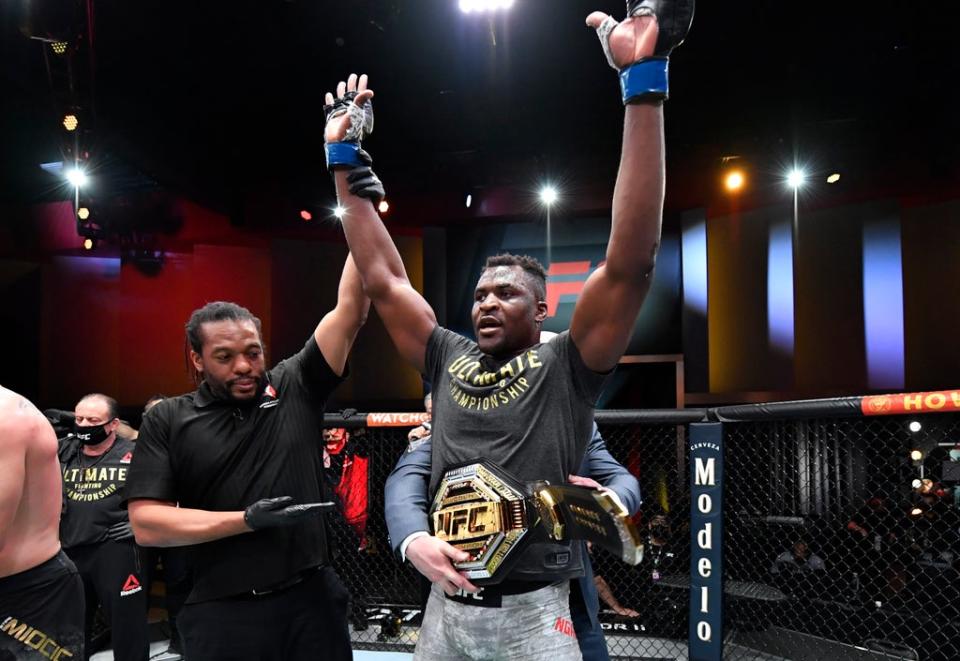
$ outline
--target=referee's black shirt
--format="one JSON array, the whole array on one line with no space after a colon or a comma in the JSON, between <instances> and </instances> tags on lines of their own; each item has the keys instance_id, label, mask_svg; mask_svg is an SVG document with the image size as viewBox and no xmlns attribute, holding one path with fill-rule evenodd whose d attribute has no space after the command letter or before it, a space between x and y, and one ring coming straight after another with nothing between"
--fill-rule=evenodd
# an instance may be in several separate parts
<instances>
[{"instance_id":1,"label":"referee's black shirt","mask_svg":"<svg viewBox=\"0 0 960 661\"><path fill-rule=\"evenodd\" d=\"M162 401L144 417L127 483L126 497L178 502L181 507L213 511L238 511L264 497L291 496L297 503L327 501L323 480L321 429L325 399L342 379L331 370L312 336L301 351L267 372L269 387L247 407L215 398L205 383L192 393ZM299 572L327 562L327 545L323 519L319 516L295 526L267 529L193 546L194 587L187 603L211 600L279 585Z\"/></svg>"}]
</instances>

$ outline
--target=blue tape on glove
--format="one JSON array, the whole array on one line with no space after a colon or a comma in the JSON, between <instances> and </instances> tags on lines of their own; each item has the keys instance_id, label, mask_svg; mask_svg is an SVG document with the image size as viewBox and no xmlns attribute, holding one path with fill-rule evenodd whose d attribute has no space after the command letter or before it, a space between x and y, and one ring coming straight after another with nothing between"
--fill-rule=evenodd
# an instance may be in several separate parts
<instances>
[{"instance_id":1,"label":"blue tape on glove","mask_svg":"<svg viewBox=\"0 0 960 661\"><path fill-rule=\"evenodd\" d=\"M665 57L651 57L640 61L621 70L619 76L624 104L640 101L654 101L663 100L668 97L668 77L669 59Z\"/></svg>"},{"instance_id":2,"label":"blue tape on glove","mask_svg":"<svg viewBox=\"0 0 960 661\"><path fill-rule=\"evenodd\" d=\"M360 159L358 153L360 148L358 143L352 142L336 142L325 145L326 160L328 169L333 169L334 167L343 166L355 167L365 165Z\"/></svg>"}]
</instances>

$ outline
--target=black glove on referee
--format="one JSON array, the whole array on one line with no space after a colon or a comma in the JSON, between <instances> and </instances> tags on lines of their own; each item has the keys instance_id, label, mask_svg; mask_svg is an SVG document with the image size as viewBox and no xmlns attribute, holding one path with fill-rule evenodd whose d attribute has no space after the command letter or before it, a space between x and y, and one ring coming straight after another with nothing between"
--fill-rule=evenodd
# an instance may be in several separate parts
<instances>
[{"instance_id":1,"label":"black glove on referee","mask_svg":"<svg viewBox=\"0 0 960 661\"><path fill-rule=\"evenodd\" d=\"M382 183L372 169L372 157L361 147L358 151L358 156L364 165L351 168L347 176L350 194L370 200L376 205L385 198L385 191Z\"/></svg>"},{"instance_id":2,"label":"black glove on referee","mask_svg":"<svg viewBox=\"0 0 960 661\"><path fill-rule=\"evenodd\" d=\"M266 528L295 525L307 516L325 511L333 506L331 502L296 504L291 504L293 501L292 497L284 496L275 498L262 499L249 506L244 513L244 521L251 530L258 530Z\"/></svg>"},{"instance_id":3,"label":"black glove on referee","mask_svg":"<svg viewBox=\"0 0 960 661\"><path fill-rule=\"evenodd\" d=\"M108 539L116 542L131 539L135 536L131 525L129 521L125 521L113 525L107 528L106 533Z\"/></svg>"}]
</instances>

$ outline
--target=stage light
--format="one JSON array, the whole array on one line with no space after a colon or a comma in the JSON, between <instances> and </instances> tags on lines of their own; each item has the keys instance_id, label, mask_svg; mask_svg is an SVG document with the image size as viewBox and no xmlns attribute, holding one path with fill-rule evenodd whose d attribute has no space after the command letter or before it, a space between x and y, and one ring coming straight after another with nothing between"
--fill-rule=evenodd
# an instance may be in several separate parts
<instances>
[{"instance_id":1,"label":"stage light","mask_svg":"<svg viewBox=\"0 0 960 661\"><path fill-rule=\"evenodd\" d=\"M730 170L724 178L724 185L727 191L732 192L736 192L742 189L745 183L745 177L742 171L738 170Z\"/></svg>"},{"instance_id":2,"label":"stage light","mask_svg":"<svg viewBox=\"0 0 960 661\"><path fill-rule=\"evenodd\" d=\"M787 185L794 189L797 189L803 185L806 179L806 175L805 172L799 169L794 169L787 174Z\"/></svg>"},{"instance_id":3,"label":"stage light","mask_svg":"<svg viewBox=\"0 0 960 661\"><path fill-rule=\"evenodd\" d=\"M64 116L62 123L65 129L69 132L75 131L78 126L78 119L76 115L72 114L68 114Z\"/></svg>"},{"instance_id":4,"label":"stage light","mask_svg":"<svg viewBox=\"0 0 960 661\"><path fill-rule=\"evenodd\" d=\"M78 219L85 221L90 217L90 212L88 208L84 207L80 207L77 212Z\"/></svg>"},{"instance_id":5,"label":"stage light","mask_svg":"<svg viewBox=\"0 0 960 661\"><path fill-rule=\"evenodd\" d=\"M459 0L459 7L464 13L485 12L491 12L503 9L509 9L513 4L514 0Z\"/></svg>"},{"instance_id":6,"label":"stage light","mask_svg":"<svg viewBox=\"0 0 960 661\"><path fill-rule=\"evenodd\" d=\"M558 192L552 185L547 185L540 189L539 197L542 204L549 207L557 201L558 197Z\"/></svg>"},{"instance_id":7,"label":"stage light","mask_svg":"<svg viewBox=\"0 0 960 661\"><path fill-rule=\"evenodd\" d=\"M75 187L78 188L85 186L88 181L88 177L83 171L78 168L74 168L67 171L65 175L66 179Z\"/></svg>"},{"instance_id":8,"label":"stage light","mask_svg":"<svg viewBox=\"0 0 960 661\"><path fill-rule=\"evenodd\" d=\"M923 457L923 453L919 450L915 449L910 452L910 458L914 461L920 461Z\"/></svg>"},{"instance_id":9,"label":"stage light","mask_svg":"<svg viewBox=\"0 0 960 661\"><path fill-rule=\"evenodd\" d=\"M922 485L922 481L919 479L914 479L911 484L912 488L915 489L920 489Z\"/></svg>"},{"instance_id":10,"label":"stage light","mask_svg":"<svg viewBox=\"0 0 960 661\"><path fill-rule=\"evenodd\" d=\"M50 42L50 47L56 55L63 55L68 47L68 43L61 41Z\"/></svg>"},{"instance_id":11,"label":"stage light","mask_svg":"<svg viewBox=\"0 0 960 661\"><path fill-rule=\"evenodd\" d=\"M923 513L922 509L918 507L913 507L910 512L911 516L917 517L919 516Z\"/></svg>"},{"instance_id":12,"label":"stage light","mask_svg":"<svg viewBox=\"0 0 960 661\"><path fill-rule=\"evenodd\" d=\"M346 211L344 207L338 205L333 211L334 216L338 219L342 219Z\"/></svg>"},{"instance_id":13,"label":"stage light","mask_svg":"<svg viewBox=\"0 0 960 661\"><path fill-rule=\"evenodd\" d=\"M466 208L471 208L473 199L471 194L467 194L466 198L465 203Z\"/></svg>"},{"instance_id":14,"label":"stage light","mask_svg":"<svg viewBox=\"0 0 960 661\"><path fill-rule=\"evenodd\" d=\"M916 433L922 429L922 424L918 421L915 420L908 423L908 428L911 432Z\"/></svg>"},{"instance_id":15,"label":"stage light","mask_svg":"<svg viewBox=\"0 0 960 661\"><path fill-rule=\"evenodd\" d=\"M301 210L299 214L302 220L305 221L311 221L312 219L312 215L310 211L306 210Z\"/></svg>"},{"instance_id":16,"label":"stage light","mask_svg":"<svg viewBox=\"0 0 960 661\"><path fill-rule=\"evenodd\" d=\"M83 248L88 251L93 249L95 245L94 239L90 238L85 238L83 244Z\"/></svg>"},{"instance_id":17,"label":"stage light","mask_svg":"<svg viewBox=\"0 0 960 661\"><path fill-rule=\"evenodd\" d=\"M832 184L837 183L840 179L840 174L838 173L831 173L827 178L827 183Z\"/></svg>"},{"instance_id":18,"label":"stage light","mask_svg":"<svg viewBox=\"0 0 960 661\"><path fill-rule=\"evenodd\" d=\"M390 207L389 203L385 199L380 201L378 205L378 209L381 214L385 214L389 211Z\"/></svg>"}]
</instances>

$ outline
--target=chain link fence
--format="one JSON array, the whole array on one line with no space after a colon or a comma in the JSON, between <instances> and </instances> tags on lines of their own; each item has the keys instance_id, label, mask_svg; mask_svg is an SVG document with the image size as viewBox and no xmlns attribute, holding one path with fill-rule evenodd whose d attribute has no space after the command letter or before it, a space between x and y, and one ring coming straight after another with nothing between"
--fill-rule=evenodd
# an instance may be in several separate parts
<instances>
[{"instance_id":1,"label":"chain link fence","mask_svg":"<svg viewBox=\"0 0 960 661\"><path fill-rule=\"evenodd\" d=\"M950 460L949 449L960 440L960 417L950 414L910 417L744 422L726 424L725 581L769 588L763 596L732 596L728 586L725 628L728 644L725 659L753 658L751 649L790 659L898 658L946 661L960 658L960 513L954 492L960 464ZM868 655L852 645L875 653Z\"/></svg>"},{"instance_id":2,"label":"chain link fence","mask_svg":"<svg viewBox=\"0 0 960 661\"><path fill-rule=\"evenodd\" d=\"M960 660L960 505L957 501L960 460L951 461L950 450L960 439L960 414L942 414L911 417L769 420L724 423L726 439L724 525L724 659L891 659ZM591 554L601 600L601 620L612 659L687 659L690 567L690 484L686 425L656 420L649 412L598 412L598 424L610 452L640 480L644 503L635 520L646 541L643 563L632 568L598 549ZM405 428L358 426L355 418L343 448L344 457L331 462L330 484L365 490L365 521L361 527L349 512L332 523L337 570L355 597L352 632L356 649L412 651L428 586L412 567L402 565L391 551L383 515L383 484L407 445ZM344 482L344 465L365 464L365 479ZM920 422L920 430L910 431L910 422Z\"/></svg>"}]
</instances>

